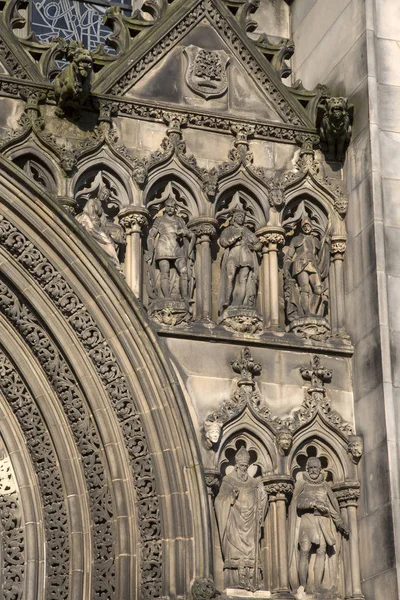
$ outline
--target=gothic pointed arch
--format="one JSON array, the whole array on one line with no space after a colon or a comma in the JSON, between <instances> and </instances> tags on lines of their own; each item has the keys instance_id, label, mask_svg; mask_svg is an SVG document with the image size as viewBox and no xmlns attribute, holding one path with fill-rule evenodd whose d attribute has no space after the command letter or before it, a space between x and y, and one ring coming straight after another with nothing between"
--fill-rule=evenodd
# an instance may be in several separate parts
<instances>
[{"instance_id":1,"label":"gothic pointed arch","mask_svg":"<svg viewBox=\"0 0 400 600\"><path fill-rule=\"evenodd\" d=\"M0 308L1 318L14 336L13 345L6 348L14 362L31 364L46 390L41 394L36 384L32 395L59 414L49 418L64 474L79 491L75 498L61 485L59 501L73 511L72 503L87 497L88 505L83 508L82 527L72 517L67 523L85 533L90 520L94 525L86 558L86 581L72 551L65 553L65 573L63 583L54 597L63 597L64 586L76 586L77 599L90 593L154 599L172 593L185 594L192 578L209 575L210 555L208 533L201 523L201 514L207 514L206 494L201 472L200 461L191 423L178 382L156 336L149 328L145 314L119 274L97 250L96 244L48 195L5 159L1 159L1 192L3 209L0 220L0 249L2 257ZM63 555L65 547L57 537L57 530L47 522L47 552L53 534L55 547ZM185 557L184 576L173 558L177 553ZM28 368L22 374L29 386L34 382ZM72 431L69 440L62 440L63 426ZM34 453L43 454L44 450L38 437ZM69 476L68 464L75 465L77 470ZM45 510L49 503L41 500L41 509ZM40 555L36 552L32 558L39 563ZM7 342L9 336L2 338L2 349ZM74 534L67 538L74 544Z\"/></svg>"}]
</instances>

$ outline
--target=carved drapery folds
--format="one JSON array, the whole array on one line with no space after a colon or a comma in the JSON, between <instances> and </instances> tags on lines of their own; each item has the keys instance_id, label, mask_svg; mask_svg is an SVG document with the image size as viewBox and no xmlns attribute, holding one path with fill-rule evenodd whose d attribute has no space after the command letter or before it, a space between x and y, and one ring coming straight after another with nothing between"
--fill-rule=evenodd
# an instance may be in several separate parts
<instances>
[{"instance_id":1,"label":"carved drapery folds","mask_svg":"<svg viewBox=\"0 0 400 600\"><path fill-rule=\"evenodd\" d=\"M206 417L203 427L207 484L210 494L210 510L215 512L214 532L217 548L214 558L216 586L224 587L227 598L240 597L240 588L252 591L257 580L258 595L262 597L291 598L343 599L349 597L361 598L358 540L356 512L359 489L356 465L362 454L362 440L331 406L325 384L331 381L332 371L323 366L318 356L313 356L309 365L299 368L301 379L311 384L306 390L303 405L287 416L274 416L255 379L260 376L262 368L254 359L249 349L244 347L239 358L230 363L238 375L232 395ZM246 503L247 495L255 494L260 485L268 498L268 510L263 510L263 518L247 513L249 530L241 523L246 505L255 507L262 495L257 491L257 501ZM239 548L246 530L254 532L246 560L233 560L232 542ZM256 576L254 558L261 561Z\"/></svg>"}]
</instances>

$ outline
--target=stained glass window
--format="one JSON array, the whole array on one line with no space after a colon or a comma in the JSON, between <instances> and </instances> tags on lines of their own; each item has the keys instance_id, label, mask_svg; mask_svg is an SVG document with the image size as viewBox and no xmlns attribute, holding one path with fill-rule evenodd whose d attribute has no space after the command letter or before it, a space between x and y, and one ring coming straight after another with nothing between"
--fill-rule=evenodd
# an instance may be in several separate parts
<instances>
[{"instance_id":1,"label":"stained glass window","mask_svg":"<svg viewBox=\"0 0 400 600\"><path fill-rule=\"evenodd\" d=\"M31 29L41 42L48 42L55 37L61 37L68 41L73 40L80 40L89 50L94 50L99 43L104 43L106 38L110 33L110 29L104 26L103 21L104 15L108 7L112 5L119 5L129 15L131 4L128 0L122 1L102 2L102 0L93 1L65 0L31 0L30 5L31 13L30 17Z\"/></svg>"}]
</instances>

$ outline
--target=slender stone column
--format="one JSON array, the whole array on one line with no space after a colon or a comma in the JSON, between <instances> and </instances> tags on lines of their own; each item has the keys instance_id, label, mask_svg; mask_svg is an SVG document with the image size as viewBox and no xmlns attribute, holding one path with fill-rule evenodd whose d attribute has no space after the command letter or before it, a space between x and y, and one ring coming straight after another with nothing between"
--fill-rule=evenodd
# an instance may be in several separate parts
<instances>
[{"instance_id":1,"label":"slender stone column","mask_svg":"<svg viewBox=\"0 0 400 600\"><path fill-rule=\"evenodd\" d=\"M331 292L331 296L334 296L335 304L335 316L336 324L331 324L336 325L336 329L335 333L340 336L347 337L345 323L345 308L344 285L344 275L343 266L344 256L346 249L346 238L343 236L335 236L332 238L331 255L331 260L334 273L333 281L334 283L334 288Z\"/></svg>"},{"instance_id":2,"label":"slender stone column","mask_svg":"<svg viewBox=\"0 0 400 600\"><path fill-rule=\"evenodd\" d=\"M276 529L275 534L276 538L275 545L276 543L275 553L277 557L278 563L275 567L278 574L277 585L273 592L272 598L285 600L295 598L290 591L289 585L287 537L286 516L286 505L293 493L294 483L291 477L284 475L272 475L264 479L264 485L269 497L270 507L274 502L276 514Z\"/></svg>"},{"instance_id":3,"label":"slender stone column","mask_svg":"<svg viewBox=\"0 0 400 600\"><path fill-rule=\"evenodd\" d=\"M208 503L209 509L211 533L211 537L214 545L218 535L216 524L214 508L214 503L215 497L218 493L220 487L221 481L221 474L218 469L212 469L208 468L210 469L205 469L205 478L207 489ZM210 554L210 562L209 569L210 573L213 573L214 567L214 546Z\"/></svg>"},{"instance_id":4,"label":"slender stone column","mask_svg":"<svg viewBox=\"0 0 400 600\"><path fill-rule=\"evenodd\" d=\"M149 216L147 209L137 206L129 206L121 211L119 215L120 222L126 233L125 275L128 283L135 295L140 299L142 298L142 266L143 262L142 253L142 237L141 239L142 228L147 224Z\"/></svg>"},{"instance_id":5,"label":"slender stone column","mask_svg":"<svg viewBox=\"0 0 400 600\"><path fill-rule=\"evenodd\" d=\"M345 582L346 598L350 598L353 600L364 600L361 587L359 549L357 515L356 513L360 494L360 484L357 482L347 482L333 486L342 512L344 508L347 512L347 519L343 520L348 523L349 533L349 538L348 542L350 563L344 563L345 567ZM347 595L351 588L351 596Z\"/></svg>"},{"instance_id":6,"label":"slender stone column","mask_svg":"<svg viewBox=\"0 0 400 600\"><path fill-rule=\"evenodd\" d=\"M279 247L283 245L285 240L283 228L274 226L267 226L257 231L257 234L263 243L262 274L263 290L262 288L263 306L263 316L265 328L279 329L279 287L278 254Z\"/></svg>"},{"instance_id":7,"label":"slender stone column","mask_svg":"<svg viewBox=\"0 0 400 600\"><path fill-rule=\"evenodd\" d=\"M216 234L218 223L214 218L200 217L190 221L188 227L196 234L196 271L198 279L196 286L196 315L197 319L210 320L212 313L212 270L211 247L212 237Z\"/></svg>"}]
</instances>

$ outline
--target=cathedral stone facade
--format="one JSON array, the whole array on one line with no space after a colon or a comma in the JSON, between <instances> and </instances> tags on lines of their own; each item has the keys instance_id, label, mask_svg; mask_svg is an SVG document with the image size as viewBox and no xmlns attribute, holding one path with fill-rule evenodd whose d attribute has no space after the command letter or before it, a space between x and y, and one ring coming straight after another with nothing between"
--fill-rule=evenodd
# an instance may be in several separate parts
<instances>
[{"instance_id":1,"label":"cathedral stone facade","mask_svg":"<svg viewBox=\"0 0 400 600\"><path fill-rule=\"evenodd\" d=\"M400 353L399 284L400 58L400 11L395 0L146 0L139 3L5 0L0 5L0 587L4 600L394 600L400 596L399 380L396 361Z\"/></svg>"}]
</instances>

